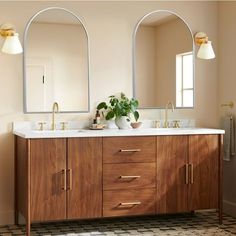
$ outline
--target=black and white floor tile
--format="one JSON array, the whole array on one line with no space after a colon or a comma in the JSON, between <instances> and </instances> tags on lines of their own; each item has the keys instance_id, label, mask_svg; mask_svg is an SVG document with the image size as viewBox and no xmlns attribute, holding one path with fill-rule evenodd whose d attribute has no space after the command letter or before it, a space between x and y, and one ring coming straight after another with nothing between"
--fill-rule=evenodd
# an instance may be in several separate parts
<instances>
[{"instance_id":1,"label":"black and white floor tile","mask_svg":"<svg viewBox=\"0 0 236 236\"><path fill-rule=\"evenodd\" d=\"M198 236L204 235L215 236L223 236L236 235L236 219L229 216L224 215L223 221L223 225L218 225L218 215L214 212L200 212L193 214L179 214L173 215L151 216L140 217L120 218L89 220L71 221L51 223L41 223L32 225L31 235L52 236L104 236L102 235L111 236L126 236L130 235L135 236L143 235L148 236ZM25 235L25 229L24 225L17 226L15 225L9 225L7 226L0 226L0 236L4 236Z\"/></svg>"}]
</instances>

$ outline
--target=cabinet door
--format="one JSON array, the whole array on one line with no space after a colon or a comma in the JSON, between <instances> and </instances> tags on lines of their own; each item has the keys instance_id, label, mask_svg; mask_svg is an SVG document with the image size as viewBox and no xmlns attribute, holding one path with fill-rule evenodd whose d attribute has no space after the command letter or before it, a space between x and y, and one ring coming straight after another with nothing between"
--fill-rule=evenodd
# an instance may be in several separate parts
<instances>
[{"instance_id":1,"label":"cabinet door","mask_svg":"<svg viewBox=\"0 0 236 236\"><path fill-rule=\"evenodd\" d=\"M30 183L31 212L32 221L43 221L65 219L66 217L66 193L64 187L64 180L65 176L63 171L66 167L66 139L31 139L30 142Z\"/></svg>"},{"instance_id":2,"label":"cabinet door","mask_svg":"<svg viewBox=\"0 0 236 236\"><path fill-rule=\"evenodd\" d=\"M218 208L218 194L219 185L218 187L219 179L219 135L190 135L189 138L189 163L192 165L190 169L190 174L192 177L192 183L189 184L189 210L206 209L213 209Z\"/></svg>"},{"instance_id":3,"label":"cabinet door","mask_svg":"<svg viewBox=\"0 0 236 236\"><path fill-rule=\"evenodd\" d=\"M67 205L67 213L68 219L79 218L94 218L102 216L102 138L68 138L68 185L67 198L68 196Z\"/></svg>"},{"instance_id":4,"label":"cabinet door","mask_svg":"<svg viewBox=\"0 0 236 236\"><path fill-rule=\"evenodd\" d=\"M187 188L186 179L188 144L188 136L157 136L157 214L162 213L172 213L183 212L187 211Z\"/></svg>"}]
</instances>

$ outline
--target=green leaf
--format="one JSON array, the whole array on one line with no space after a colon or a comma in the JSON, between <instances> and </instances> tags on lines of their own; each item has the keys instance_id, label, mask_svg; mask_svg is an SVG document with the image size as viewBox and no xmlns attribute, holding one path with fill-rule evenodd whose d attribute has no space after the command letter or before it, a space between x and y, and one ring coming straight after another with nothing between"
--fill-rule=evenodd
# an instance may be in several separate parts
<instances>
[{"instance_id":1,"label":"green leaf","mask_svg":"<svg viewBox=\"0 0 236 236\"><path fill-rule=\"evenodd\" d=\"M121 99L125 99L126 97L124 93L122 91L121 93Z\"/></svg>"},{"instance_id":2,"label":"green leaf","mask_svg":"<svg viewBox=\"0 0 236 236\"><path fill-rule=\"evenodd\" d=\"M136 108L132 103L131 105L131 111L134 113L136 109Z\"/></svg>"},{"instance_id":3,"label":"green leaf","mask_svg":"<svg viewBox=\"0 0 236 236\"><path fill-rule=\"evenodd\" d=\"M105 102L101 102L101 103L97 105L97 109L99 110L103 109L107 109L107 104Z\"/></svg>"},{"instance_id":4,"label":"green leaf","mask_svg":"<svg viewBox=\"0 0 236 236\"><path fill-rule=\"evenodd\" d=\"M105 119L106 117L106 120L109 120L115 117L113 116L115 115L113 111L109 111L106 115Z\"/></svg>"},{"instance_id":5,"label":"green leaf","mask_svg":"<svg viewBox=\"0 0 236 236\"><path fill-rule=\"evenodd\" d=\"M111 106L114 106L115 102L114 99L110 99L110 102Z\"/></svg>"},{"instance_id":6,"label":"green leaf","mask_svg":"<svg viewBox=\"0 0 236 236\"><path fill-rule=\"evenodd\" d=\"M137 122L139 118L139 113L140 112L136 111L132 114L134 114L135 121Z\"/></svg>"},{"instance_id":7,"label":"green leaf","mask_svg":"<svg viewBox=\"0 0 236 236\"><path fill-rule=\"evenodd\" d=\"M136 99L132 98L130 102L136 109L138 106L138 101Z\"/></svg>"}]
</instances>

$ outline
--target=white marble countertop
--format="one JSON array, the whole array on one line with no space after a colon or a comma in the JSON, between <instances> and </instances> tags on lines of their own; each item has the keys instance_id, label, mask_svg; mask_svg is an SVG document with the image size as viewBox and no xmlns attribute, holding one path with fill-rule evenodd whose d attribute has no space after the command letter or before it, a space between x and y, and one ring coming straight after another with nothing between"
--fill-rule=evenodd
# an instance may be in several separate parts
<instances>
[{"instance_id":1,"label":"white marble countertop","mask_svg":"<svg viewBox=\"0 0 236 236\"><path fill-rule=\"evenodd\" d=\"M84 129L68 130L62 131L64 130L58 130L54 131L48 130L41 131L37 130L32 130L22 129L14 130L12 133L23 138L27 138L31 139L36 138L62 138L85 137L106 137L129 136L145 136L168 135L186 135L209 134L223 134L226 132L220 129L202 128L196 128L190 127L192 128L148 128L132 129L124 130L114 129L94 130Z\"/></svg>"}]
</instances>

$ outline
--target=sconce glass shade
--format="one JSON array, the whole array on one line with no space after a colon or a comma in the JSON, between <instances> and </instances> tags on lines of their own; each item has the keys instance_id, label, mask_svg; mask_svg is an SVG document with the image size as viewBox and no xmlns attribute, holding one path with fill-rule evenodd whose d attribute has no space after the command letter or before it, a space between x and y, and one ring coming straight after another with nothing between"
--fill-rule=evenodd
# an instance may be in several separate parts
<instances>
[{"instance_id":1,"label":"sconce glass shade","mask_svg":"<svg viewBox=\"0 0 236 236\"><path fill-rule=\"evenodd\" d=\"M206 42L208 43L202 43L197 54L197 57L201 59L211 59L215 58L215 54L212 47L211 41Z\"/></svg>"},{"instance_id":2,"label":"sconce glass shade","mask_svg":"<svg viewBox=\"0 0 236 236\"><path fill-rule=\"evenodd\" d=\"M17 33L13 33L15 34L11 36L7 36L4 43L2 48L2 52L8 54L19 54L23 52L23 50L19 39L19 35Z\"/></svg>"}]
</instances>

